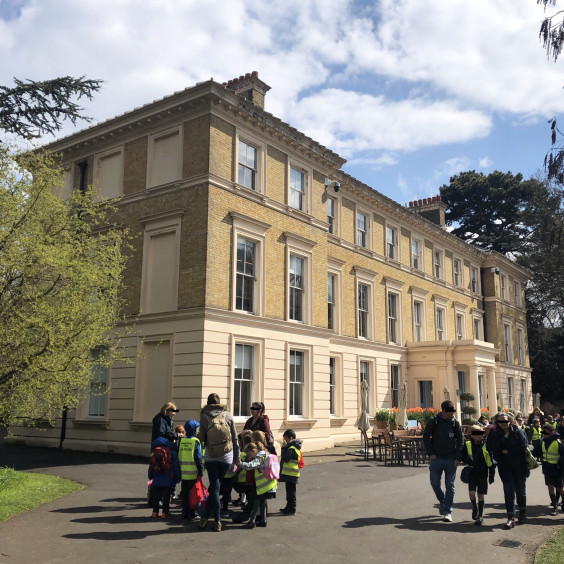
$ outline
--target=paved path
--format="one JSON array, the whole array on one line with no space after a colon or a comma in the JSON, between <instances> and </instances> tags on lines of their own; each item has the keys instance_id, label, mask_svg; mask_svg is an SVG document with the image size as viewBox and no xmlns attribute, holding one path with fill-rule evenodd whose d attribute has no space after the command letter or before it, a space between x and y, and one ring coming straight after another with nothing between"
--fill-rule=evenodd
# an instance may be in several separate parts
<instances>
[{"instance_id":1,"label":"paved path","mask_svg":"<svg viewBox=\"0 0 564 564\"><path fill-rule=\"evenodd\" d=\"M278 499L271 501L268 528L246 530L225 520L223 533L198 531L196 524L180 521L178 504L172 503L173 518L168 522L149 520L150 509L146 504L146 461L136 458L2 445L0 439L0 465L61 476L86 484L85 489L15 517L0 525L0 564L89 563L135 563L190 562L223 564L261 559L266 562L334 563L450 561L470 558L477 563L503 559L514 564L531 564L536 547L564 523L564 516L550 517L547 510L548 497L539 468L528 481L530 523L508 531L502 528L505 518L501 485L497 477L487 498L485 526L476 528L470 521L470 507L465 486L458 479L453 523L443 523L435 506L426 467L385 467L381 464L346 454L352 449L343 447L307 454L302 482L298 487L298 514L291 518L275 512L285 504L283 487ZM503 540L523 542L519 549L497 546Z\"/></svg>"}]
</instances>

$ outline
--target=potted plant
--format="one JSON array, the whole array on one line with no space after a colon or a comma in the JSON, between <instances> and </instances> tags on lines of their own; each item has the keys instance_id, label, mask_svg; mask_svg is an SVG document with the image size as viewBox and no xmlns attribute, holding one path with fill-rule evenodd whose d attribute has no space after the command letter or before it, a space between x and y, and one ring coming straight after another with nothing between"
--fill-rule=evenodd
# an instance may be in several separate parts
<instances>
[{"instance_id":1,"label":"potted plant","mask_svg":"<svg viewBox=\"0 0 564 564\"><path fill-rule=\"evenodd\" d=\"M381 429L387 428L390 420L390 409L380 408L382 409L377 409L375 413L374 418L376 422L376 428Z\"/></svg>"},{"instance_id":2,"label":"potted plant","mask_svg":"<svg viewBox=\"0 0 564 564\"><path fill-rule=\"evenodd\" d=\"M478 410L473 406L469 404L462 408L462 413L466 415L466 417L462 419L462 425L471 425L475 423L476 419L472 417L472 416L477 414ZM474 401L475 397L472 393L464 392L460 394L460 400L464 402L470 402Z\"/></svg>"}]
</instances>

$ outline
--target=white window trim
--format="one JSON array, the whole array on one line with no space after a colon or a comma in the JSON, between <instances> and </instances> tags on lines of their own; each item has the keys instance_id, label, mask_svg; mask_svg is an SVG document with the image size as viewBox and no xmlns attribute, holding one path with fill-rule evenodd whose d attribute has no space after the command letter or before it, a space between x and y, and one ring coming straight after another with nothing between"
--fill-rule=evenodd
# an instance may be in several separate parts
<instances>
[{"instance_id":1,"label":"white window trim","mask_svg":"<svg viewBox=\"0 0 564 564\"><path fill-rule=\"evenodd\" d=\"M286 275L286 309L286 320L295 323L307 325L311 325L313 317L313 249L316 243L298 235L287 232L284 233L286 241L286 267L285 271ZM304 318L302 321L290 320L290 296L289 277L290 255L294 255L304 259L305 264L304 269L306 277L304 291Z\"/></svg>"},{"instance_id":2,"label":"white window trim","mask_svg":"<svg viewBox=\"0 0 564 564\"><path fill-rule=\"evenodd\" d=\"M289 211L297 211L308 214L312 214L313 204L313 198L312 194L313 190L313 168L294 158L289 157L287 167L287 204ZM290 205L290 201L291 203L290 172L291 167L292 168L300 172L304 175L304 209L301 210Z\"/></svg>"},{"instance_id":3,"label":"white window trim","mask_svg":"<svg viewBox=\"0 0 564 564\"><path fill-rule=\"evenodd\" d=\"M458 337L457 316L461 316L462 320L462 336L460 340L464 340L467 338L466 313L467 305L459 302L453 302L454 316L455 339L459 341Z\"/></svg>"},{"instance_id":4,"label":"white window trim","mask_svg":"<svg viewBox=\"0 0 564 564\"><path fill-rule=\"evenodd\" d=\"M433 277L438 280L445 280L445 252L443 248L438 247L434 245L433 248ZM436 269L435 254L439 253L440 262L439 266L440 272L439 276L436 275Z\"/></svg>"},{"instance_id":5,"label":"white window trim","mask_svg":"<svg viewBox=\"0 0 564 564\"><path fill-rule=\"evenodd\" d=\"M484 311L479 309L474 308L470 311L473 318L472 327L473 332L474 330L474 321L478 320L479 324L479 335L473 335L473 339L483 341L484 339L484 332L483 319Z\"/></svg>"},{"instance_id":6,"label":"white window trim","mask_svg":"<svg viewBox=\"0 0 564 564\"><path fill-rule=\"evenodd\" d=\"M522 292L521 290L522 286L520 282L515 280L513 282L513 301L516 307L521 307L522 303Z\"/></svg>"},{"instance_id":7,"label":"white window trim","mask_svg":"<svg viewBox=\"0 0 564 564\"><path fill-rule=\"evenodd\" d=\"M100 197L99 189L100 169L101 168L100 161L105 158L118 154L121 156L121 177L120 182L121 186L120 193L114 197L119 197L123 196L124 182L124 170L125 164L124 153L124 149L123 145L120 145L104 151L95 155L94 160L93 183L96 190L98 190L98 194L94 193L94 200L99 201L105 199Z\"/></svg>"},{"instance_id":8,"label":"white window trim","mask_svg":"<svg viewBox=\"0 0 564 564\"><path fill-rule=\"evenodd\" d=\"M470 263L469 270L469 291L475 294L480 294L481 290L480 269L477 265ZM473 290L472 285L472 270L475 269L476 271L476 291Z\"/></svg>"},{"instance_id":9,"label":"white window trim","mask_svg":"<svg viewBox=\"0 0 564 564\"><path fill-rule=\"evenodd\" d=\"M517 362L519 366L525 366L526 362L525 341L526 341L525 336L525 328L523 324L517 322L516 327L516 335L517 357ZM522 342L520 342L519 337L519 332L521 332L522 338Z\"/></svg>"},{"instance_id":10,"label":"white window trim","mask_svg":"<svg viewBox=\"0 0 564 564\"><path fill-rule=\"evenodd\" d=\"M341 237L341 216L342 200L340 196L336 193L329 195L326 190L325 194L326 194L325 206L327 212L327 200L330 199L334 201L335 205L334 228L333 234L328 232L329 236L336 237ZM355 226L355 237L356 235L356 224Z\"/></svg>"},{"instance_id":11,"label":"white window trim","mask_svg":"<svg viewBox=\"0 0 564 564\"><path fill-rule=\"evenodd\" d=\"M155 187L151 183L153 171L155 165L154 160L154 150L155 142L162 138L177 133L178 150L179 158L176 171L177 180L172 182L176 182L182 179L183 155L183 143L182 124L178 125L159 132L149 135L147 161L147 166L146 187L151 188Z\"/></svg>"},{"instance_id":12,"label":"white window trim","mask_svg":"<svg viewBox=\"0 0 564 564\"><path fill-rule=\"evenodd\" d=\"M424 238L416 234L412 234L410 242L410 266L415 270L422 272L424 271ZM417 241L419 245L419 256L418 254L419 262L419 266L415 268L413 261L413 241Z\"/></svg>"},{"instance_id":13,"label":"white window trim","mask_svg":"<svg viewBox=\"0 0 564 564\"><path fill-rule=\"evenodd\" d=\"M398 280L388 277L384 277L383 281L384 281L386 288L386 337L389 344L401 345L404 341L402 320L403 318L402 311L403 293L402 288L404 283ZM393 294L397 296L397 317L396 321L397 327L397 337L396 341L391 341L389 333L389 305L388 298L389 294Z\"/></svg>"},{"instance_id":14,"label":"white window trim","mask_svg":"<svg viewBox=\"0 0 564 564\"><path fill-rule=\"evenodd\" d=\"M356 330L356 338L363 340L374 340L375 332L374 297L374 281L376 273L364 269L360 267L354 266L355 278L355 314L356 318L355 322ZM368 320L367 325L368 337L359 337L358 308L358 287L360 283L368 286Z\"/></svg>"},{"instance_id":15,"label":"white window trim","mask_svg":"<svg viewBox=\"0 0 564 564\"><path fill-rule=\"evenodd\" d=\"M448 299L438 295L433 295L433 300L435 304L434 319L435 333L435 337L436 341L439 341L438 337L437 316L437 310L443 310L442 322L443 320L443 337L442 342L448 340L449 333L448 332L448 317L447 313L448 309Z\"/></svg>"},{"instance_id":16,"label":"white window trim","mask_svg":"<svg viewBox=\"0 0 564 564\"><path fill-rule=\"evenodd\" d=\"M390 222L386 222L385 229L385 243L384 256L389 260L397 263L401 262L401 251L400 238L401 230L397 225ZM393 258L389 257L388 252L388 229L394 230L395 239L394 243L395 255Z\"/></svg>"},{"instance_id":17,"label":"white window trim","mask_svg":"<svg viewBox=\"0 0 564 564\"><path fill-rule=\"evenodd\" d=\"M463 273L464 269L464 263L461 258L457 256L453 256L452 265L452 275L453 285L457 288L464 288L464 277ZM459 282L458 285L455 281L455 262L458 261L460 267L459 272Z\"/></svg>"},{"instance_id":18,"label":"white window trim","mask_svg":"<svg viewBox=\"0 0 564 564\"><path fill-rule=\"evenodd\" d=\"M412 313L413 335L413 342L418 342L415 339L415 329L414 302L418 302L422 304L422 309L421 313L422 317L421 322L421 342L427 340L427 297L428 291L412 286L410 289L412 297Z\"/></svg>"},{"instance_id":19,"label":"white window trim","mask_svg":"<svg viewBox=\"0 0 564 564\"><path fill-rule=\"evenodd\" d=\"M369 415L371 418L378 404L377 401L376 387L377 389L376 381L377 383L376 364L374 358L359 356L357 360L357 376L356 381L358 400L357 411L359 412L361 408L361 403L362 401L360 391L360 382L361 384L360 375L360 365L362 361L368 364L370 373L369 392Z\"/></svg>"},{"instance_id":20,"label":"white window trim","mask_svg":"<svg viewBox=\"0 0 564 564\"><path fill-rule=\"evenodd\" d=\"M368 210L357 206L355 208L354 222L355 221L354 228L355 226L354 235L354 243L357 248L362 249L373 250L373 222L371 214ZM358 244L358 225L357 227L358 214L363 214L366 218L366 229L365 233L366 237L366 246L362 246Z\"/></svg>"},{"instance_id":21,"label":"white window trim","mask_svg":"<svg viewBox=\"0 0 564 564\"><path fill-rule=\"evenodd\" d=\"M513 338L513 332L511 320L509 317L502 316L503 341L505 360L506 363L510 364L514 364ZM505 327L508 327L508 339L506 336Z\"/></svg>"},{"instance_id":22,"label":"white window trim","mask_svg":"<svg viewBox=\"0 0 564 564\"><path fill-rule=\"evenodd\" d=\"M342 334L342 268L346 262L330 257L328 259L328 274L335 276L335 326L333 330L336 334Z\"/></svg>"},{"instance_id":23,"label":"white window trim","mask_svg":"<svg viewBox=\"0 0 564 564\"><path fill-rule=\"evenodd\" d=\"M264 396L264 355L265 347L263 339L253 338L243 335L234 334L231 338L230 348L231 358L231 363L230 372L231 376L230 389L230 407L231 413L234 413L234 401L236 345L249 345L254 347L254 356L255 378L253 385L252 401L260 401ZM234 416L235 423L244 423L248 418L248 416Z\"/></svg>"},{"instance_id":24,"label":"white window trim","mask_svg":"<svg viewBox=\"0 0 564 564\"><path fill-rule=\"evenodd\" d=\"M254 241L257 245L256 260L257 260L255 277L256 277L254 301L254 315L261 317L264 315L265 307L265 296L266 232L271 226L271 225L241 214L234 212L230 212L232 219L233 230L232 245L232 255L233 259L232 270L232 283L231 310L251 315L253 314L236 309L237 250L237 238L240 236Z\"/></svg>"},{"instance_id":25,"label":"white window trim","mask_svg":"<svg viewBox=\"0 0 564 564\"><path fill-rule=\"evenodd\" d=\"M504 301L508 301L507 291L508 293L508 279L507 275L503 274L499 275L500 286L499 284L500 292L500 299Z\"/></svg>"},{"instance_id":26,"label":"white window trim","mask_svg":"<svg viewBox=\"0 0 564 564\"><path fill-rule=\"evenodd\" d=\"M174 274L174 284L177 290L173 300L172 310L176 309L178 305L178 291L180 256L180 251L181 229L182 217L185 213L185 209L176 209L149 217L141 218L140 221L144 227L141 292L141 313L146 312L147 297L147 281L149 262L149 245L152 237L156 235L160 235L173 232L175 234L174 251L175 255Z\"/></svg>"},{"instance_id":27,"label":"white window trim","mask_svg":"<svg viewBox=\"0 0 564 564\"><path fill-rule=\"evenodd\" d=\"M302 344L292 343L287 343L286 358L287 358L286 381L286 406L285 410L287 415L286 419L292 421L310 420L313 413L313 352L312 347L306 346ZM304 352L304 381L304 404L303 415L290 415L289 390L290 392L290 350Z\"/></svg>"},{"instance_id":28,"label":"white window trim","mask_svg":"<svg viewBox=\"0 0 564 564\"><path fill-rule=\"evenodd\" d=\"M267 146L265 142L259 138L252 135L244 131L237 129L235 143L233 164L234 168L233 175L234 181L237 186L242 189L258 193L265 194L266 192L265 174L266 170L266 150ZM255 188L254 190L239 183L238 175L239 157L239 140L247 144L252 146L257 149L257 168Z\"/></svg>"},{"instance_id":29,"label":"white window trim","mask_svg":"<svg viewBox=\"0 0 564 564\"><path fill-rule=\"evenodd\" d=\"M388 378L390 393L390 398L389 407L393 409L392 385L391 387L392 381L391 382L392 371L392 367L397 366L398 370L398 404L399 402L399 397L401 393L403 383L402 380L402 364L398 361L394 361L388 360Z\"/></svg>"}]
</instances>

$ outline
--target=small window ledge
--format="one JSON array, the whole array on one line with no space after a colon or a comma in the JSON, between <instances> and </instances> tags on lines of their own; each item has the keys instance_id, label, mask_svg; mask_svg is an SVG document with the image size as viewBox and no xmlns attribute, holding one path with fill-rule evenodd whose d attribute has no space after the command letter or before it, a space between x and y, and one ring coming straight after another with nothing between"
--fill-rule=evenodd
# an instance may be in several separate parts
<instances>
[{"instance_id":1,"label":"small window ledge","mask_svg":"<svg viewBox=\"0 0 564 564\"><path fill-rule=\"evenodd\" d=\"M298 429L309 429L313 427L317 422L317 420L313 419L291 418L284 420L284 425L291 428Z\"/></svg>"},{"instance_id":2,"label":"small window ledge","mask_svg":"<svg viewBox=\"0 0 564 564\"><path fill-rule=\"evenodd\" d=\"M330 417L330 426L333 427L338 427L342 426L347 422L348 418L344 417Z\"/></svg>"},{"instance_id":3,"label":"small window ledge","mask_svg":"<svg viewBox=\"0 0 564 564\"><path fill-rule=\"evenodd\" d=\"M106 419L101 420L91 419L82 419L76 420L76 419L72 421L73 427L78 428L106 429L110 428L109 427L109 421L105 420Z\"/></svg>"}]
</instances>

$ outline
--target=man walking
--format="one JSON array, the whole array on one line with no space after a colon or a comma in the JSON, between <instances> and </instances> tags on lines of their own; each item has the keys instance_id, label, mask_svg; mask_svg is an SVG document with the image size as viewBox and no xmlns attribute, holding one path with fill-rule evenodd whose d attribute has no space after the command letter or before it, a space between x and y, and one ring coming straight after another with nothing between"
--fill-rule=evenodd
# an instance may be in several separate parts
<instances>
[{"instance_id":1,"label":"man walking","mask_svg":"<svg viewBox=\"0 0 564 564\"><path fill-rule=\"evenodd\" d=\"M464 444L461 426L454 416L456 410L454 404L449 400L445 400L441 405L441 412L429 420L426 425L423 437L425 450L430 458L430 482L439 503L439 509L444 521L451 522L454 501L456 470L461 461ZM441 484L443 471L445 475L445 491L443 491Z\"/></svg>"}]
</instances>

